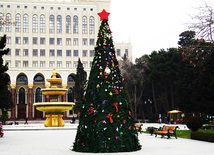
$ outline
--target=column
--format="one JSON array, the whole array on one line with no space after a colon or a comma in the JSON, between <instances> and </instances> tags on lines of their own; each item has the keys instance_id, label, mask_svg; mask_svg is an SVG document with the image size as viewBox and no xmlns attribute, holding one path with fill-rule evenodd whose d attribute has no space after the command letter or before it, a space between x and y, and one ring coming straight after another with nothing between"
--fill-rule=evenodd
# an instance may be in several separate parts
<instances>
[{"instance_id":1,"label":"column","mask_svg":"<svg viewBox=\"0 0 214 155\"><path fill-rule=\"evenodd\" d=\"M66 93L61 97L63 98L63 102L66 102Z\"/></svg>"},{"instance_id":2,"label":"column","mask_svg":"<svg viewBox=\"0 0 214 155\"><path fill-rule=\"evenodd\" d=\"M67 119L67 112L66 110L63 114L63 119ZM63 98L63 102L66 102L66 93L62 96Z\"/></svg>"},{"instance_id":3,"label":"column","mask_svg":"<svg viewBox=\"0 0 214 155\"><path fill-rule=\"evenodd\" d=\"M45 95L45 102L50 102L50 100L49 95Z\"/></svg>"},{"instance_id":4,"label":"column","mask_svg":"<svg viewBox=\"0 0 214 155\"><path fill-rule=\"evenodd\" d=\"M16 119L15 115L16 117L16 84L11 84L11 88L12 100L14 108L13 106L11 113L11 118L9 119L14 120Z\"/></svg>"},{"instance_id":5,"label":"column","mask_svg":"<svg viewBox=\"0 0 214 155\"><path fill-rule=\"evenodd\" d=\"M66 92L63 96L62 94L62 101L65 102L67 101L66 96L67 96ZM63 114L63 119L67 119L67 112L66 110ZM67 84L62 84L62 88L67 88Z\"/></svg>"},{"instance_id":6,"label":"column","mask_svg":"<svg viewBox=\"0 0 214 155\"><path fill-rule=\"evenodd\" d=\"M28 119L33 119L32 115L33 113L33 84L28 84L28 96L29 100L28 113Z\"/></svg>"}]
</instances>

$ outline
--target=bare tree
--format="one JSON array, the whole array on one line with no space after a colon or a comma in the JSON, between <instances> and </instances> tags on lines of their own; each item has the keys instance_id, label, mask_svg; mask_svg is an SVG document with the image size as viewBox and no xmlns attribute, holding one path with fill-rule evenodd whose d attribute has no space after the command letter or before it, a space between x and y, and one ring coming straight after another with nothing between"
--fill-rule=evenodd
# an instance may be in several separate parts
<instances>
[{"instance_id":1,"label":"bare tree","mask_svg":"<svg viewBox=\"0 0 214 155\"><path fill-rule=\"evenodd\" d=\"M140 68L135 65L130 61L126 59L120 62L120 67L121 73L125 80L125 84L127 92L127 95L131 104L134 114L134 118L137 119L137 109L138 105L142 102L142 98L141 100L144 91L145 79L144 81L143 72L144 70ZM144 111L142 111L143 116L144 118Z\"/></svg>"},{"instance_id":2,"label":"bare tree","mask_svg":"<svg viewBox=\"0 0 214 155\"><path fill-rule=\"evenodd\" d=\"M191 30L195 31L198 38L202 38L206 40L207 41L214 42L213 38L214 30L214 14L212 6L206 4L203 6L201 6L197 8L198 11L197 15L192 16L193 22L189 24L188 28Z\"/></svg>"}]
</instances>

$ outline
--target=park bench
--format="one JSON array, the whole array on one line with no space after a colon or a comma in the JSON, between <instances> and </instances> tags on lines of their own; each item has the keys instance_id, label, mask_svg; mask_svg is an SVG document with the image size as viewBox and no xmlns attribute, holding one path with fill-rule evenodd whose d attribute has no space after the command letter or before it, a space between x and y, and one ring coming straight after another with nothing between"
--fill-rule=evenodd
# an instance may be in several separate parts
<instances>
[{"instance_id":1,"label":"park bench","mask_svg":"<svg viewBox=\"0 0 214 155\"><path fill-rule=\"evenodd\" d=\"M141 132L141 130L142 124L135 124L135 127L137 131Z\"/></svg>"},{"instance_id":2,"label":"park bench","mask_svg":"<svg viewBox=\"0 0 214 155\"><path fill-rule=\"evenodd\" d=\"M167 125L163 126L162 130L160 131L156 131L155 133L155 137L157 137L157 134L160 134L161 136L162 139L166 134L168 138L167 139L171 138L169 137L173 135L174 135L177 140L176 132L176 128L177 130L178 126L165 126Z\"/></svg>"}]
</instances>

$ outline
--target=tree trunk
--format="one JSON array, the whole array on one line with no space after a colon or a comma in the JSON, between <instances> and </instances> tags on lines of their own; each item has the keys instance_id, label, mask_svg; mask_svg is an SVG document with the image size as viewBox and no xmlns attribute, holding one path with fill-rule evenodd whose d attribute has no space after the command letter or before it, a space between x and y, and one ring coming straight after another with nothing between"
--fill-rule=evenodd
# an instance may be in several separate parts
<instances>
[{"instance_id":1,"label":"tree trunk","mask_svg":"<svg viewBox=\"0 0 214 155\"><path fill-rule=\"evenodd\" d=\"M176 108L174 107L174 103L173 90L173 85L171 81L170 85L171 91L171 99L172 109Z\"/></svg>"},{"instance_id":2,"label":"tree trunk","mask_svg":"<svg viewBox=\"0 0 214 155\"><path fill-rule=\"evenodd\" d=\"M152 91L154 104L155 109L155 113L158 114L157 104L156 101L155 96L154 85L154 81L152 81Z\"/></svg>"},{"instance_id":3,"label":"tree trunk","mask_svg":"<svg viewBox=\"0 0 214 155\"><path fill-rule=\"evenodd\" d=\"M166 109L167 107L166 113L169 109L169 105L168 96L167 89L166 85L168 85L166 83L168 82L164 81L164 91L165 91L164 95L164 99L166 104Z\"/></svg>"},{"instance_id":4,"label":"tree trunk","mask_svg":"<svg viewBox=\"0 0 214 155\"><path fill-rule=\"evenodd\" d=\"M137 89L135 84L134 93L134 105L135 111L134 109L135 113L134 115L136 116L134 117L136 121L137 119Z\"/></svg>"}]
</instances>

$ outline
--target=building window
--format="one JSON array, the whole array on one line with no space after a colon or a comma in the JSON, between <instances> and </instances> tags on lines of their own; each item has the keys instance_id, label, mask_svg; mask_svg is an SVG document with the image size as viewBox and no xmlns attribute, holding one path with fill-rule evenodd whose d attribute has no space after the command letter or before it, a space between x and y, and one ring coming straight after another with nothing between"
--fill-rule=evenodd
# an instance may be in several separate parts
<instances>
[{"instance_id":1,"label":"building window","mask_svg":"<svg viewBox=\"0 0 214 155\"><path fill-rule=\"evenodd\" d=\"M71 38L66 38L66 45L71 45Z\"/></svg>"},{"instance_id":2,"label":"building window","mask_svg":"<svg viewBox=\"0 0 214 155\"><path fill-rule=\"evenodd\" d=\"M19 4L17 7L18 8L20 8Z\"/></svg>"},{"instance_id":3,"label":"building window","mask_svg":"<svg viewBox=\"0 0 214 155\"><path fill-rule=\"evenodd\" d=\"M38 40L37 37L33 37L33 44L38 44Z\"/></svg>"},{"instance_id":4,"label":"building window","mask_svg":"<svg viewBox=\"0 0 214 155\"><path fill-rule=\"evenodd\" d=\"M61 7L58 7L58 10L61 10Z\"/></svg>"},{"instance_id":5,"label":"building window","mask_svg":"<svg viewBox=\"0 0 214 155\"><path fill-rule=\"evenodd\" d=\"M15 52L16 50L16 56L20 56L21 54L20 55L21 51L20 49L16 49Z\"/></svg>"},{"instance_id":6,"label":"building window","mask_svg":"<svg viewBox=\"0 0 214 155\"><path fill-rule=\"evenodd\" d=\"M71 18L68 14L66 17L66 33L71 33Z\"/></svg>"},{"instance_id":7,"label":"building window","mask_svg":"<svg viewBox=\"0 0 214 155\"><path fill-rule=\"evenodd\" d=\"M21 32L21 15L20 14L16 14L16 23L15 28L16 32Z\"/></svg>"},{"instance_id":8,"label":"building window","mask_svg":"<svg viewBox=\"0 0 214 155\"><path fill-rule=\"evenodd\" d=\"M66 56L71 56L71 50L66 50Z\"/></svg>"},{"instance_id":9,"label":"building window","mask_svg":"<svg viewBox=\"0 0 214 155\"><path fill-rule=\"evenodd\" d=\"M82 56L85 57L87 56L87 50L83 50Z\"/></svg>"},{"instance_id":10,"label":"building window","mask_svg":"<svg viewBox=\"0 0 214 155\"><path fill-rule=\"evenodd\" d=\"M87 17L85 16L83 16L82 21L82 32L83 34L87 34Z\"/></svg>"},{"instance_id":11,"label":"building window","mask_svg":"<svg viewBox=\"0 0 214 155\"><path fill-rule=\"evenodd\" d=\"M11 24L12 26L11 21L11 14L9 13L7 13L6 18L7 19L6 22L6 32L11 32Z\"/></svg>"},{"instance_id":12,"label":"building window","mask_svg":"<svg viewBox=\"0 0 214 155\"><path fill-rule=\"evenodd\" d=\"M57 50L57 56L62 56L62 50Z\"/></svg>"},{"instance_id":13,"label":"building window","mask_svg":"<svg viewBox=\"0 0 214 155\"><path fill-rule=\"evenodd\" d=\"M54 38L50 38L50 45L54 45Z\"/></svg>"},{"instance_id":14,"label":"building window","mask_svg":"<svg viewBox=\"0 0 214 155\"><path fill-rule=\"evenodd\" d=\"M74 38L73 40L73 44L74 46L78 46L78 38Z\"/></svg>"},{"instance_id":15,"label":"building window","mask_svg":"<svg viewBox=\"0 0 214 155\"><path fill-rule=\"evenodd\" d=\"M94 45L95 43L94 39L90 39L90 45Z\"/></svg>"},{"instance_id":16,"label":"building window","mask_svg":"<svg viewBox=\"0 0 214 155\"><path fill-rule=\"evenodd\" d=\"M24 6L25 9L27 9L27 6Z\"/></svg>"},{"instance_id":17,"label":"building window","mask_svg":"<svg viewBox=\"0 0 214 155\"><path fill-rule=\"evenodd\" d=\"M73 63L73 67L76 68L77 68L78 64L78 61L74 61Z\"/></svg>"},{"instance_id":18,"label":"building window","mask_svg":"<svg viewBox=\"0 0 214 155\"><path fill-rule=\"evenodd\" d=\"M125 55L128 56L128 49L125 49Z\"/></svg>"},{"instance_id":19,"label":"building window","mask_svg":"<svg viewBox=\"0 0 214 155\"><path fill-rule=\"evenodd\" d=\"M20 82L26 82L27 81L27 77L24 75L20 75L19 77L18 75L17 81Z\"/></svg>"},{"instance_id":20,"label":"building window","mask_svg":"<svg viewBox=\"0 0 214 155\"><path fill-rule=\"evenodd\" d=\"M6 60L6 62L8 65L8 67L11 67L11 61L10 60Z\"/></svg>"},{"instance_id":21,"label":"building window","mask_svg":"<svg viewBox=\"0 0 214 155\"><path fill-rule=\"evenodd\" d=\"M23 37L23 44L28 44L28 37Z\"/></svg>"},{"instance_id":22,"label":"building window","mask_svg":"<svg viewBox=\"0 0 214 155\"><path fill-rule=\"evenodd\" d=\"M28 49L23 49L23 56L28 56Z\"/></svg>"},{"instance_id":23,"label":"building window","mask_svg":"<svg viewBox=\"0 0 214 155\"><path fill-rule=\"evenodd\" d=\"M74 93L72 89L73 88L69 88L68 91L68 102L74 102ZM71 75L69 75L68 78L68 82L75 82L74 79L75 78ZM72 109L71 111L70 109L69 114L73 115L74 113Z\"/></svg>"},{"instance_id":24,"label":"building window","mask_svg":"<svg viewBox=\"0 0 214 155\"><path fill-rule=\"evenodd\" d=\"M10 48L7 54L7 55L11 55L11 50Z\"/></svg>"},{"instance_id":25,"label":"building window","mask_svg":"<svg viewBox=\"0 0 214 155\"><path fill-rule=\"evenodd\" d=\"M53 10L53 7L50 7L50 10Z\"/></svg>"},{"instance_id":26,"label":"building window","mask_svg":"<svg viewBox=\"0 0 214 155\"><path fill-rule=\"evenodd\" d=\"M40 44L45 44L45 38L40 38Z\"/></svg>"},{"instance_id":27,"label":"building window","mask_svg":"<svg viewBox=\"0 0 214 155\"><path fill-rule=\"evenodd\" d=\"M57 45L62 45L62 38L57 38Z\"/></svg>"},{"instance_id":28,"label":"building window","mask_svg":"<svg viewBox=\"0 0 214 155\"><path fill-rule=\"evenodd\" d=\"M21 67L21 62L19 61L15 61L15 67Z\"/></svg>"},{"instance_id":29,"label":"building window","mask_svg":"<svg viewBox=\"0 0 214 155\"><path fill-rule=\"evenodd\" d=\"M10 5L7 5L7 8L10 8Z\"/></svg>"},{"instance_id":30,"label":"building window","mask_svg":"<svg viewBox=\"0 0 214 155\"><path fill-rule=\"evenodd\" d=\"M21 37L16 37L16 44L21 44Z\"/></svg>"},{"instance_id":31,"label":"building window","mask_svg":"<svg viewBox=\"0 0 214 155\"><path fill-rule=\"evenodd\" d=\"M3 13L0 13L0 22L4 20L3 17ZM4 28L3 24L0 24L0 31L5 31L3 30Z\"/></svg>"},{"instance_id":32,"label":"building window","mask_svg":"<svg viewBox=\"0 0 214 155\"><path fill-rule=\"evenodd\" d=\"M37 6L34 6L34 9L37 9Z\"/></svg>"},{"instance_id":33,"label":"building window","mask_svg":"<svg viewBox=\"0 0 214 155\"><path fill-rule=\"evenodd\" d=\"M40 31L41 33L45 33L45 15L41 15L40 18Z\"/></svg>"},{"instance_id":34,"label":"building window","mask_svg":"<svg viewBox=\"0 0 214 155\"><path fill-rule=\"evenodd\" d=\"M79 17L75 16L73 18L73 33L78 33L78 18Z\"/></svg>"},{"instance_id":35,"label":"building window","mask_svg":"<svg viewBox=\"0 0 214 155\"><path fill-rule=\"evenodd\" d=\"M90 63L90 67L92 67L93 62L91 60Z\"/></svg>"},{"instance_id":36,"label":"building window","mask_svg":"<svg viewBox=\"0 0 214 155\"><path fill-rule=\"evenodd\" d=\"M50 61L49 66L50 67L54 68L55 66L55 62L54 61Z\"/></svg>"},{"instance_id":37,"label":"building window","mask_svg":"<svg viewBox=\"0 0 214 155\"><path fill-rule=\"evenodd\" d=\"M120 56L121 54L120 49L117 49L117 56Z\"/></svg>"},{"instance_id":38,"label":"building window","mask_svg":"<svg viewBox=\"0 0 214 155\"><path fill-rule=\"evenodd\" d=\"M23 19L23 32L28 32L28 15L26 14L24 14Z\"/></svg>"},{"instance_id":39,"label":"building window","mask_svg":"<svg viewBox=\"0 0 214 155\"><path fill-rule=\"evenodd\" d=\"M77 11L77 8L74 8L74 11Z\"/></svg>"},{"instance_id":40,"label":"building window","mask_svg":"<svg viewBox=\"0 0 214 155\"><path fill-rule=\"evenodd\" d=\"M62 17L63 16L59 15L57 17L57 33L62 33Z\"/></svg>"},{"instance_id":41,"label":"building window","mask_svg":"<svg viewBox=\"0 0 214 155\"><path fill-rule=\"evenodd\" d=\"M3 5L0 5L1 8L3 8Z\"/></svg>"},{"instance_id":42,"label":"building window","mask_svg":"<svg viewBox=\"0 0 214 155\"><path fill-rule=\"evenodd\" d=\"M11 37L6 37L6 44L11 44Z\"/></svg>"},{"instance_id":43,"label":"building window","mask_svg":"<svg viewBox=\"0 0 214 155\"><path fill-rule=\"evenodd\" d=\"M33 66L34 67L38 67L38 61L33 61L32 67Z\"/></svg>"},{"instance_id":44,"label":"building window","mask_svg":"<svg viewBox=\"0 0 214 155\"><path fill-rule=\"evenodd\" d=\"M70 9L71 8L67 8L68 12Z\"/></svg>"},{"instance_id":45,"label":"building window","mask_svg":"<svg viewBox=\"0 0 214 155\"><path fill-rule=\"evenodd\" d=\"M57 61L57 67L60 68L62 67L62 61Z\"/></svg>"},{"instance_id":46,"label":"building window","mask_svg":"<svg viewBox=\"0 0 214 155\"><path fill-rule=\"evenodd\" d=\"M54 16L52 15L50 15L49 24L49 31L50 33L54 33L55 32L54 29L54 24L55 26L54 20Z\"/></svg>"},{"instance_id":47,"label":"building window","mask_svg":"<svg viewBox=\"0 0 214 155\"><path fill-rule=\"evenodd\" d=\"M33 56L38 56L38 50L37 49L33 49Z\"/></svg>"},{"instance_id":48,"label":"building window","mask_svg":"<svg viewBox=\"0 0 214 155\"><path fill-rule=\"evenodd\" d=\"M83 67L86 68L88 67L88 62L87 61L83 61Z\"/></svg>"},{"instance_id":49,"label":"building window","mask_svg":"<svg viewBox=\"0 0 214 155\"><path fill-rule=\"evenodd\" d=\"M83 38L83 43L81 44L86 45L87 45L87 38Z\"/></svg>"},{"instance_id":50,"label":"building window","mask_svg":"<svg viewBox=\"0 0 214 155\"><path fill-rule=\"evenodd\" d=\"M42 10L44 10L44 7L41 7Z\"/></svg>"},{"instance_id":51,"label":"building window","mask_svg":"<svg viewBox=\"0 0 214 155\"><path fill-rule=\"evenodd\" d=\"M42 102L42 93L41 88L37 88L36 91L35 102ZM40 80L39 82L41 82Z\"/></svg>"},{"instance_id":52,"label":"building window","mask_svg":"<svg viewBox=\"0 0 214 155\"><path fill-rule=\"evenodd\" d=\"M86 11L86 8L83 8L83 11Z\"/></svg>"},{"instance_id":53,"label":"building window","mask_svg":"<svg viewBox=\"0 0 214 155\"><path fill-rule=\"evenodd\" d=\"M78 50L74 50L74 54L73 52L74 56L78 56Z\"/></svg>"},{"instance_id":54,"label":"building window","mask_svg":"<svg viewBox=\"0 0 214 155\"><path fill-rule=\"evenodd\" d=\"M45 56L45 49L41 49L40 52L40 56Z\"/></svg>"},{"instance_id":55,"label":"building window","mask_svg":"<svg viewBox=\"0 0 214 155\"><path fill-rule=\"evenodd\" d=\"M34 77L34 82L44 82L44 77L38 74ZM38 89L38 88L37 87L37 89ZM41 88L40 87L40 89L41 89ZM41 92L41 94L42 94L42 93Z\"/></svg>"},{"instance_id":56,"label":"building window","mask_svg":"<svg viewBox=\"0 0 214 155\"><path fill-rule=\"evenodd\" d=\"M74 77L71 75L69 75L68 78L68 82L75 82ZM70 87L69 89L71 89ZM68 89L68 91L69 91L69 90Z\"/></svg>"},{"instance_id":57,"label":"building window","mask_svg":"<svg viewBox=\"0 0 214 155\"><path fill-rule=\"evenodd\" d=\"M50 50L50 56L55 56L55 51L54 50Z\"/></svg>"},{"instance_id":58,"label":"building window","mask_svg":"<svg viewBox=\"0 0 214 155\"><path fill-rule=\"evenodd\" d=\"M94 55L94 50L90 50L90 57L93 57Z\"/></svg>"},{"instance_id":59,"label":"building window","mask_svg":"<svg viewBox=\"0 0 214 155\"><path fill-rule=\"evenodd\" d=\"M28 61L23 61L23 67L28 67Z\"/></svg>"},{"instance_id":60,"label":"building window","mask_svg":"<svg viewBox=\"0 0 214 155\"><path fill-rule=\"evenodd\" d=\"M91 8L90 11L93 11L93 8Z\"/></svg>"},{"instance_id":61,"label":"building window","mask_svg":"<svg viewBox=\"0 0 214 155\"><path fill-rule=\"evenodd\" d=\"M32 29L33 27L33 32L38 32L38 17L35 13L33 16L33 22Z\"/></svg>"},{"instance_id":62,"label":"building window","mask_svg":"<svg viewBox=\"0 0 214 155\"><path fill-rule=\"evenodd\" d=\"M40 66L41 68L46 67L45 62L46 61L40 61Z\"/></svg>"},{"instance_id":63,"label":"building window","mask_svg":"<svg viewBox=\"0 0 214 155\"><path fill-rule=\"evenodd\" d=\"M94 34L95 32L95 21L93 16L90 16L89 21L89 32L90 34Z\"/></svg>"},{"instance_id":64,"label":"building window","mask_svg":"<svg viewBox=\"0 0 214 155\"><path fill-rule=\"evenodd\" d=\"M66 66L67 68L71 68L71 61L66 61Z\"/></svg>"}]
</instances>

